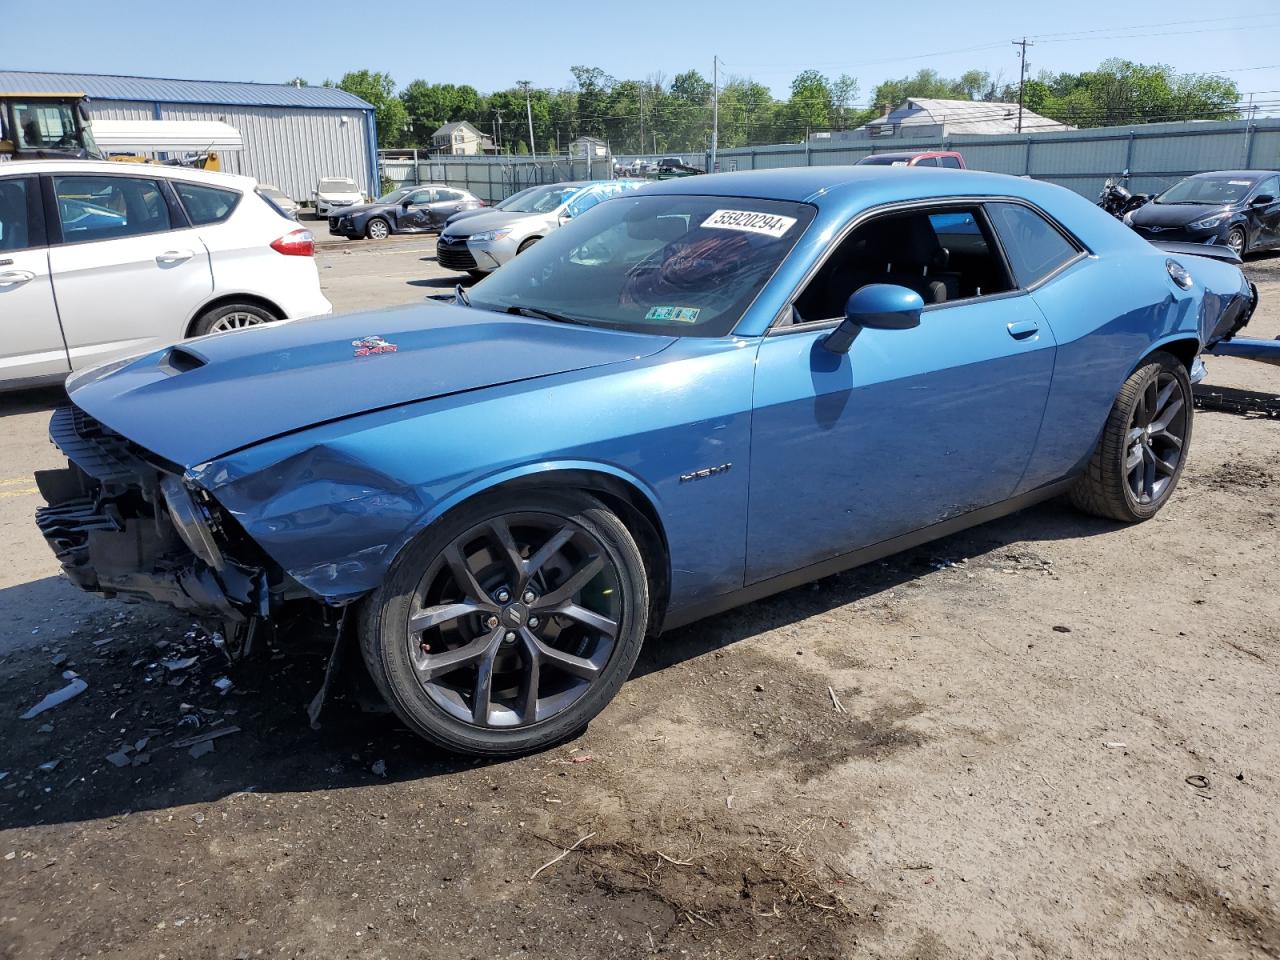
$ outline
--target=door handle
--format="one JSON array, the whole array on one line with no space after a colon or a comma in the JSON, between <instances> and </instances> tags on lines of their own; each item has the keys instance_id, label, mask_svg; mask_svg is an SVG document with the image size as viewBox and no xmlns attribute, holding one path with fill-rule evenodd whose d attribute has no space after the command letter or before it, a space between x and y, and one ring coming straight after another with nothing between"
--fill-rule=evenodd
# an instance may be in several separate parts
<instances>
[{"instance_id":1,"label":"door handle","mask_svg":"<svg viewBox=\"0 0 1280 960\"><path fill-rule=\"evenodd\" d=\"M1037 322L1032 319L1007 323L1007 329L1010 336L1017 340L1024 340L1032 337L1037 333L1039 328Z\"/></svg>"},{"instance_id":2,"label":"door handle","mask_svg":"<svg viewBox=\"0 0 1280 960\"><path fill-rule=\"evenodd\" d=\"M157 255L155 259L158 264L163 265L177 264L183 262L192 258L194 254L192 250L169 250Z\"/></svg>"},{"instance_id":3,"label":"door handle","mask_svg":"<svg viewBox=\"0 0 1280 960\"><path fill-rule=\"evenodd\" d=\"M13 270L0 273L0 287L8 287L17 286L29 282L35 278L35 273L25 270Z\"/></svg>"}]
</instances>

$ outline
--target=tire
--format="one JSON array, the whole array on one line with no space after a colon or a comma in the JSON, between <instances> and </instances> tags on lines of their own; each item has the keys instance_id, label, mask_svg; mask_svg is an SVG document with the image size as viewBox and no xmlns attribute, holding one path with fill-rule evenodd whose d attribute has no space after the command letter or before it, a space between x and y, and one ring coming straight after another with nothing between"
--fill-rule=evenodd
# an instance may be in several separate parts
<instances>
[{"instance_id":1,"label":"tire","mask_svg":"<svg viewBox=\"0 0 1280 960\"><path fill-rule=\"evenodd\" d=\"M1191 383L1185 366L1176 358L1166 352L1155 352L1125 381L1113 405L1096 448L1084 473L1068 493L1073 505L1087 513L1127 523L1144 521L1156 515L1171 497L1185 465L1190 447L1193 420ZM1162 427L1153 431L1150 426Z\"/></svg>"},{"instance_id":2,"label":"tire","mask_svg":"<svg viewBox=\"0 0 1280 960\"><path fill-rule=\"evenodd\" d=\"M227 303L211 309L199 316L192 326L190 336L195 337L217 332L222 332L274 322L281 319L268 309L257 305L244 303Z\"/></svg>"},{"instance_id":3,"label":"tire","mask_svg":"<svg viewBox=\"0 0 1280 960\"><path fill-rule=\"evenodd\" d=\"M1242 259L1247 251L1247 235L1244 229L1240 226L1233 226L1230 230L1226 241L1228 246L1239 254Z\"/></svg>"},{"instance_id":4,"label":"tire","mask_svg":"<svg viewBox=\"0 0 1280 960\"><path fill-rule=\"evenodd\" d=\"M531 490L487 494L456 508L414 540L394 562L382 586L362 602L357 619L362 655L377 687L398 717L420 736L449 751L477 756L515 755L543 749L578 733L609 703L633 668L648 626L649 588L643 557L626 526L599 501L585 493ZM541 556L538 569L528 571L527 564Z\"/></svg>"},{"instance_id":5,"label":"tire","mask_svg":"<svg viewBox=\"0 0 1280 960\"><path fill-rule=\"evenodd\" d=\"M372 217L366 225L365 236L371 240L384 240L391 235L390 223L382 217Z\"/></svg>"},{"instance_id":6,"label":"tire","mask_svg":"<svg viewBox=\"0 0 1280 960\"><path fill-rule=\"evenodd\" d=\"M517 255L521 254L534 245L542 238L538 237L530 237L525 240L518 246Z\"/></svg>"}]
</instances>

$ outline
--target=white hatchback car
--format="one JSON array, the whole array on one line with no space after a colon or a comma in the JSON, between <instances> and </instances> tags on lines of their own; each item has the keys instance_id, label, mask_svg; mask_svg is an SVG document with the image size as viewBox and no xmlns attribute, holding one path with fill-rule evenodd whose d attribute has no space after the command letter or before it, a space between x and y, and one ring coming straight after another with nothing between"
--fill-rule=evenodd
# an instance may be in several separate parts
<instances>
[{"instance_id":1,"label":"white hatchback car","mask_svg":"<svg viewBox=\"0 0 1280 960\"><path fill-rule=\"evenodd\" d=\"M75 160L38 160L0 163L0 390L57 381L70 372L186 338L274 321L329 313L333 307L321 293L311 233L286 217L256 192L253 178L172 167Z\"/></svg>"},{"instance_id":2,"label":"white hatchback car","mask_svg":"<svg viewBox=\"0 0 1280 960\"><path fill-rule=\"evenodd\" d=\"M320 178L313 194L317 219L326 219L333 210L353 206L364 202L365 198L354 180L347 178Z\"/></svg>"}]
</instances>

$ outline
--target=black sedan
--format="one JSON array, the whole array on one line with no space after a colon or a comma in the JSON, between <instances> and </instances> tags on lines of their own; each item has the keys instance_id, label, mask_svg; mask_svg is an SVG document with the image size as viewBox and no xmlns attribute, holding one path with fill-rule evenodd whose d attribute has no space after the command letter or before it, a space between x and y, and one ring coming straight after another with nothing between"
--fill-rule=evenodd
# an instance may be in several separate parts
<instances>
[{"instance_id":1,"label":"black sedan","mask_svg":"<svg viewBox=\"0 0 1280 960\"><path fill-rule=\"evenodd\" d=\"M1257 250L1280 246L1280 171L1243 170L1202 173L1185 178L1147 204L1125 215L1124 222L1146 239L1224 245L1241 255Z\"/></svg>"},{"instance_id":2,"label":"black sedan","mask_svg":"<svg viewBox=\"0 0 1280 960\"><path fill-rule=\"evenodd\" d=\"M481 208L487 204L468 191L445 185L430 184L397 189L371 203L337 209L328 220L330 233L352 239L366 238L380 240L394 233L438 232L452 215L460 211Z\"/></svg>"}]
</instances>

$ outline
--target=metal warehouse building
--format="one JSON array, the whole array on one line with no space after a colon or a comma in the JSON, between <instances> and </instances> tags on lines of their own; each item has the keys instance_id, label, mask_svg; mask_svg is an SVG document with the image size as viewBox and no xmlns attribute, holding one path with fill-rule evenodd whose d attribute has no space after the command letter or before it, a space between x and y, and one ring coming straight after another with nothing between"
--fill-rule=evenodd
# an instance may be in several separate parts
<instances>
[{"instance_id":1,"label":"metal warehouse building","mask_svg":"<svg viewBox=\"0 0 1280 960\"><path fill-rule=\"evenodd\" d=\"M219 120L239 129L244 142L243 151L221 153L222 169L276 185L295 200L309 200L319 177L352 177L368 195L378 193L376 132L373 107L358 97L334 88L217 81L199 81L91 74L0 71L0 90L8 92L73 92L88 95L90 118L118 120Z\"/></svg>"}]
</instances>

